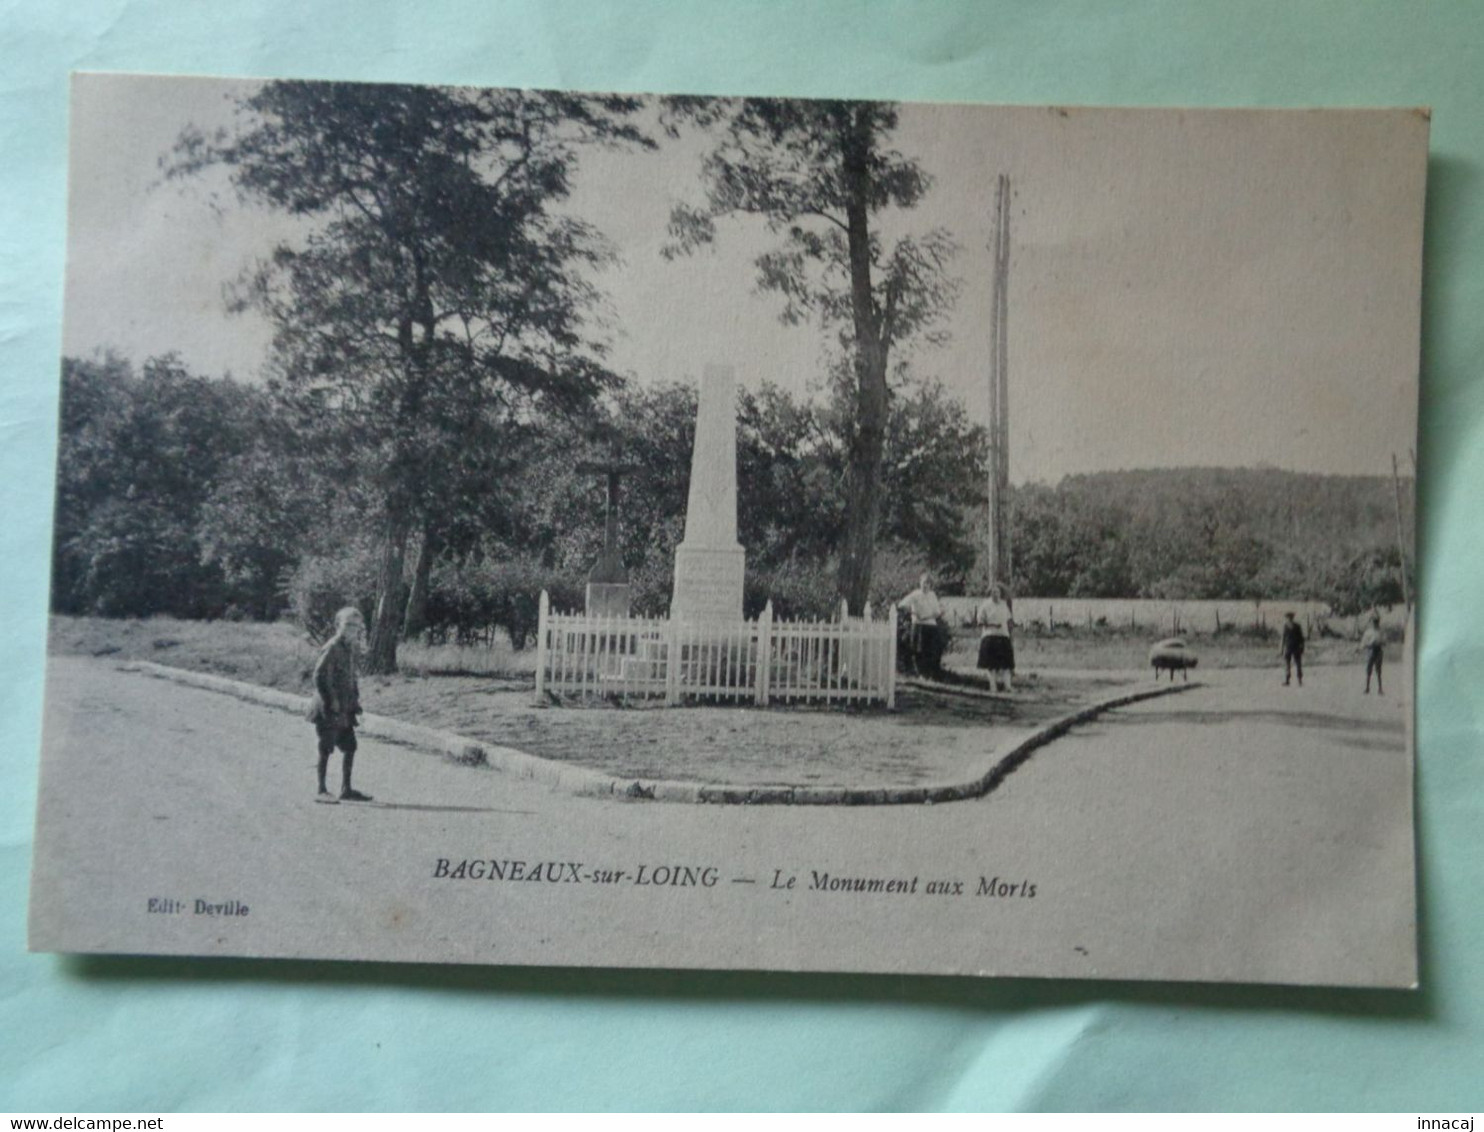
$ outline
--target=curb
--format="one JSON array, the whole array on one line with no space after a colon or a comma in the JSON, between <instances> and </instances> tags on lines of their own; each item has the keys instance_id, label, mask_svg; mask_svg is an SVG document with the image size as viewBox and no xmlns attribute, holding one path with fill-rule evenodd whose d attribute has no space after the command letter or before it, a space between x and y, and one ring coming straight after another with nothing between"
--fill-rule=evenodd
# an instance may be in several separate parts
<instances>
[{"instance_id":1,"label":"curb","mask_svg":"<svg viewBox=\"0 0 1484 1132\"><path fill-rule=\"evenodd\" d=\"M668 780L624 780L587 768L571 766L506 747L477 742L465 737L374 714L364 714L357 728L363 735L435 751L452 761L469 766L486 765L517 778L540 783L581 796L613 796L636 800L735 805L789 804L822 805L930 804L981 797L994 789L1039 748L1108 710L1205 686L1197 681L1126 693L1086 706L1033 732L1000 757L984 774L960 783L894 787L825 787L741 786ZM119 663L120 669L224 694L244 701L303 715L308 698L231 679L143 661Z\"/></svg>"},{"instance_id":2,"label":"curb","mask_svg":"<svg viewBox=\"0 0 1484 1132\"><path fill-rule=\"evenodd\" d=\"M557 763L507 747L478 742L462 736L366 712L356 728L361 734L413 747L433 750L451 761L468 766L486 765L517 778L539 782L579 795L602 796L621 793L631 785L590 769ZM309 698L231 679L143 661L119 663L119 669L223 694L258 705L276 708L303 717Z\"/></svg>"},{"instance_id":3,"label":"curb","mask_svg":"<svg viewBox=\"0 0 1484 1132\"><path fill-rule=\"evenodd\" d=\"M953 684L929 680L921 677L904 676L898 678L897 685L898 690L905 688L935 694L998 701L1003 699L1004 693L968 684Z\"/></svg>"},{"instance_id":4,"label":"curb","mask_svg":"<svg viewBox=\"0 0 1484 1132\"><path fill-rule=\"evenodd\" d=\"M897 787L854 788L842 787L758 787L701 786L697 791L697 801L735 804L862 805L897 804L929 804L970 799L988 794L1038 749L1067 732L1109 710L1202 687L1199 681L1120 694L1095 703L1054 721L1023 739L1002 756L984 774L960 783Z\"/></svg>"}]
</instances>

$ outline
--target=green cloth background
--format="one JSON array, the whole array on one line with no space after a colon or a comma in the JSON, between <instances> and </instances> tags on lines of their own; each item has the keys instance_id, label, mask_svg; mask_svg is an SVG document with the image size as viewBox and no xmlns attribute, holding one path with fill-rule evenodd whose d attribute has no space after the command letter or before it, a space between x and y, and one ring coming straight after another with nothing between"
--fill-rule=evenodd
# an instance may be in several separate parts
<instances>
[{"instance_id":1,"label":"green cloth background","mask_svg":"<svg viewBox=\"0 0 1484 1132\"><path fill-rule=\"evenodd\" d=\"M673 1108L1380 1109L1425 1112L1484 1108L1484 814L1478 717L1484 706L1480 498L1484 480L1484 3L1275 0L894 3L592 2L585 0L238 0L228 5L179 0L0 0L0 662L0 1110ZM67 76L72 69L984 102L1234 106L1430 105L1434 110L1428 198L1420 456L1423 483L1418 805L1423 990L1406 993L1002 980L456 968L289 962L60 957L25 953L24 926L38 756L65 228Z\"/></svg>"}]
</instances>

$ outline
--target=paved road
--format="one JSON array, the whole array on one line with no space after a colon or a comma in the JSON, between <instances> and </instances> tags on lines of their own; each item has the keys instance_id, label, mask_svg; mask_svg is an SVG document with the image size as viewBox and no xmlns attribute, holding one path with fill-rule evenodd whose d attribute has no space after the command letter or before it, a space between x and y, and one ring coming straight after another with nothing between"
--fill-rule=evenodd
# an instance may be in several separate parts
<instances>
[{"instance_id":1,"label":"paved road","mask_svg":"<svg viewBox=\"0 0 1484 1132\"><path fill-rule=\"evenodd\" d=\"M1278 675L1243 670L1211 672L1209 686L1108 713L1041 751L984 804L1010 808L1043 794L1060 798L1055 828L1060 851L1079 863L1082 914L1116 917L1129 901L1159 907L1159 945L1187 946L1197 955L1209 944L1209 925L1222 922L1235 928L1278 917L1289 930L1237 940L1221 950L1221 965L1238 949L1245 962L1273 969L1305 961L1304 953L1316 945L1343 957L1343 966L1371 963L1387 949L1405 953L1415 933L1411 763L1407 755L1408 702L1396 693L1408 681L1396 670L1390 698L1364 694L1359 669L1326 668L1310 671L1306 687L1283 687Z\"/></svg>"},{"instance_id":2,"label":"paved road","mask_svg":"<svg viewBox=\"0 0 1484 1132\"><path fill-rule=\"evenodd\" d=\"M312 729L289 714L74 657L51 661L37 874L51 897L32 912L37 943L69 949L617 965L758 966L1352 983L1409 981L1412 923L1411 790L1401 701L1361 697L1352 670L1316 670L1303 690L1278 688L1270 673L1216 672L1209 687L1115 712L1043 749L985 800L932 807L706 807L576 798L485 769L459 767L425 752L367 740L358 761L357 785L377 796L376 806L315 805ZM907 893L839 891L828 878L917 881ZM181 911L149 911L151 901L180 901ZM468 879L496 869L508 879Z\"/></svg>"}]
</instances>

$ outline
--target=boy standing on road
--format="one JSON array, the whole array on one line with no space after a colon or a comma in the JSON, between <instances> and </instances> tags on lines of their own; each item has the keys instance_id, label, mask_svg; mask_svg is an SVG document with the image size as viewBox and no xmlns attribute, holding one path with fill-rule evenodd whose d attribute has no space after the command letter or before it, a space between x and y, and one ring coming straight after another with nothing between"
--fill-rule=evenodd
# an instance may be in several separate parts
<instances>
[{"instance_id":1,"label":"boy standing on road","mask_svg":"<svg viewBox=\"0 0 1484 1132\"><path fill-rule=\"evenodd\" d=\"M1372 671L1375 675L1377 695L1382 695L1382 676L1384 645L1384 638L1381 630L1380 613L1373 613L1369 625L1361 639L1360 646L1366 657L1366 672L1365 693L1369 695Z\"/></svg>"},{"instance_id":2,"label":"boy standing on road","mask_svg":"<svg viewBox=\"0 0 1484 1132\"><path fill-rule=\"evenodd\" d=\"M335 618L336 632L322 649L316 662L313 675L315 691L308 718L315 724L318 738L318 802L334 802L325 782L331 751L338 746L343 753L341 801L368 802L372 797L353 789L351 782L354 757L357 747L355 731L356 717L361 714L357 676L357 653L364 635L364 622L361 613L353 607L340 609Z\"/></svg>"},{"instance_id":3,"label":"boy standing on road","mask_svg":"<svg viewBox=\"0 0 1484 1132\"><path fill-rule=\"evenodd\" d=\"M1284 661L1285 667L1284 685L1288 687L1295 668L1300 688L1303 683L1302 660L1305 644L1303 630L1296 621L1294 612L1286 612L1280 646L1280 654Z\"/></svg>"}]
</instances>

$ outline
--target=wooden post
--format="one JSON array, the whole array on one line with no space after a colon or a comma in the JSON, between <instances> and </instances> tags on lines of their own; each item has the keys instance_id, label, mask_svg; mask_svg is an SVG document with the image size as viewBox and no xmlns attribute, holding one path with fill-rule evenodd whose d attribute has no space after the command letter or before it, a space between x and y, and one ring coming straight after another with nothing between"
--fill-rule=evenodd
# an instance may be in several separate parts
<instances>
[{"instance_id":1,"label":"wooden post","mask_svg":"<svg viewBox=\"0 0 1484 1132\"><path fill-rule=\"evenodd\" d=\"M666 624L666 703L672 707L680 702L680 671L681 661L680 622L672 613Z\"/></svg>"},{"instance_id":2,"label":"wooden post","mask_svg":"<svg viewBox=\"0 0 1484 1132\"><path fill-rule=\"evenodd\" d=\"M608 690L603 681L607 662L607 640L608 618L599 616L595 628L596 636L593 648L593 658L592 662L594 677L593 691L601 698Z\"/></svg>"},{"instance_id":3,"label":"wooden post","mask_svg":"<svg viewBox=\"0 0 1484 1132\"><path fill-rule=\"evenodd\" d=\"M896 670L896 659L898 616L897 608L894 603L891 607L888 621L889 631L886 682L886 704L888 710L894 710L895 704Z\"/></svg>"},{"instance_id":4,"label":"wooden post","mask_svg":"<svg viewBox=\"0 0 1484 1132\"><path fill-rule=\"evenodd\" d=\"M1399 554L1399 570L1405 615L1410 613L1411 601L1407 575L1407 558L1403 531L1401 491L1399 476L1397 458L1393 452L1392 459L1396 530Z\"/></svg>"},{"instance_id":5,"label":"wooden post","mask_svg":"<svg viewBox=\"0 0 1484 1132\"><path fill-rule=\"evenodd\" d=\"M538 605L538 640L536 678L536 702L538 706L544 703L545 680L548 651L548 630L549 598L548 593L544 588L540 593Z\"/></svg>"},{"instance_id":6,"label":"wooden post","mask_svg":"<svg viewBox=\"0 0 1484 1132\"><path fill-rule=\"evenodd\" d=\"M878 678L875 674L874 668L889 651L884 648L878 649L874 647L874 641L870 635L873 631L871 609L869 602L866 607L867 619L866 628L868 635L862 644L857 682L860 690L869 698Z\"/></svg>"},{"instance_id":7,"label":"wooden post","mask_svg":"<svg viewBox=\"0 0 1484 1132\"><path fill-rule=\"evenodd\" d=\"M835 687L839 689L841 671L846 662L846 648L848 628L850 620L848 603L842 598L839 611L840 633L830 640L826 658L826 675L835 681ZM827 690L826 701L829 702L830 697ZM864 609L869 607L869 601L866 601Z\"/></svg>"},{"instance_id":8,"label":"wooden post","mask_svg":"<svg viewBox=\"0 0 1484 1132\"><path fill-rule=\"evenodd\" d=\"M769 681L771 661L771 642L773 614L771 600L768 600L757 622L756 704L767 707L769 700Z\"/></svg>"},{"instance_id":9,"label":"wooden post","mask_svg":"<svg viewBox=\"0 0 1484 1132\"><path fill-rule=\"evenodd\" d=\"M988 392L988 553L986 563L989 581L1009 584L1013 573L1008 516L1008 281L1010 250L1010 218L1012 199L1009 176L1002 174L997 179L993 241L991 249L994 257L991 292Z\"/></svg>"}]
</instances>

